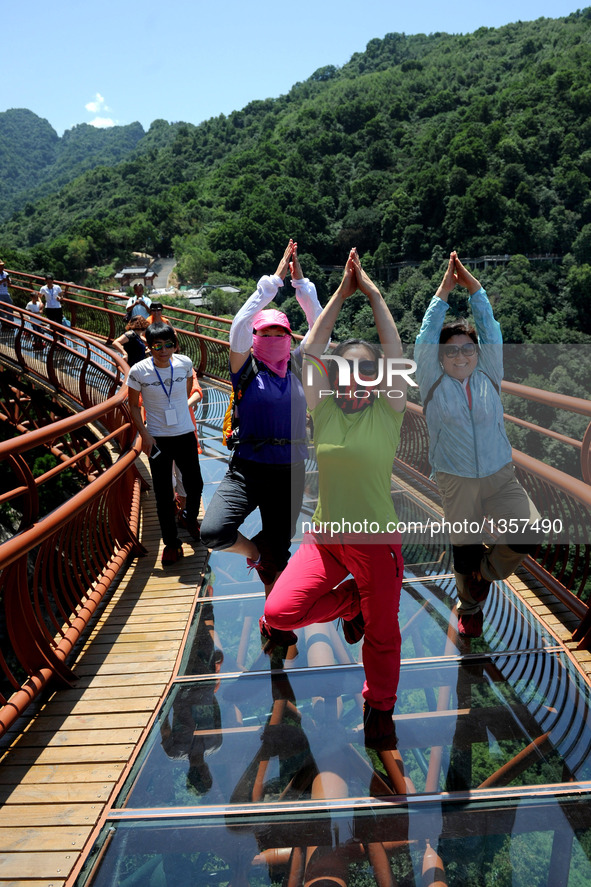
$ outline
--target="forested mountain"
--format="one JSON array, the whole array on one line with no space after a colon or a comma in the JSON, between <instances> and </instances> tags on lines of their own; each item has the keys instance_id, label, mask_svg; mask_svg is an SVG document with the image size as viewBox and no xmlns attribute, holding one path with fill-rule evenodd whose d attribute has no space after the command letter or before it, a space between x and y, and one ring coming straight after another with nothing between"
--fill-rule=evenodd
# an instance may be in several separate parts
<instances>
[{"instance_id":1,"label":"forested mountain","mask_svg":"<svg viewBox=\"0 0 591 887\"><path fill-rule=\"evenodd\" d=\"M84 124L78 125L69 130L60 138L48 122L27 109L13 109L0 113L0 220L6 219L26 202L31 202L57 190L83 173L100 165L115 165L125 158L145 135L143 128L139 123L103 129Z\"/></svg>"},{"instance_id":2,"label":"forested mountain","mask_svg":"<svg viewBox=\"0 0 591 887\"><path fill-rule=\"evenodd\" d=\"M176 253L181 279L199 282L216 272L230 278L251 279L271 270L288 236L295 237L324 294L329 283L318 267L343 263L349 245L358 245L367 266L386 282L388 265L405 259L426 262L391 285L389 298L405 312L402 325L414 329L445 253L456 246L462 255L556 253L567 258L559 265L516 261L489 276L506 284L503 296L511 341L539 336L538 341L585 340L591 329L587 307L591 281L591 8L560 19L518 23L465 35L436 34L408 36L394 33L373 41L339 70L328 65L278 98L254 102L242 110L195 125L156 121L126 161L89 171L55 194L22 209L2 227L0 251L38 269L51 263L55 274L82 281L87 266L107 266L133 250Z\"/></svg>"}]
</instances>

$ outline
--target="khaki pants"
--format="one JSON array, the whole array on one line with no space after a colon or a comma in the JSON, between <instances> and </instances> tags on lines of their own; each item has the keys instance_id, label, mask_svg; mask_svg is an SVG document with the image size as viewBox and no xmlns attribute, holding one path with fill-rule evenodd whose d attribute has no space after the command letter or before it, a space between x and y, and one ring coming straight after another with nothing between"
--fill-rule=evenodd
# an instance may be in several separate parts
<instances>
[{"instance_id":1,"label":"khaki pants","mask_svg":"<svg viewBox=\"0 0 591 887\"><path fill-rule=\"evenodd\" d=\"M450 538L454 549L454 565L461 546L470 546L478 557L473 569L479 571L484 579L492 582L510 575L527 554L526 546L536 546L537 534L529 528L533 522L540 519L540 514L524 489L516 479L511 462L495 473L485 478L466 478L437 471L436 480L441 496L445 520L451 524ZM454 569L459 599L458 610L467 613L479 611L481 604L474 600L467 587L467 580L472 572L463 567L461 571ZM496 543L485 548L483 543L492 528L492 524L500 525L501 535Z\"/></svg>"}]
</instances>

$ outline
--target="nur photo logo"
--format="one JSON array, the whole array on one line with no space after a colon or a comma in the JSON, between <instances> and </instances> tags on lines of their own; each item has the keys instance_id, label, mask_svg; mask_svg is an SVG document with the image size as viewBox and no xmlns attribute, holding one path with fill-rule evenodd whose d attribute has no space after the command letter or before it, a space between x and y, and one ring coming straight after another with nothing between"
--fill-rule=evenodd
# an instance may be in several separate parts
<instances>
[{"instance_id":1,"label":"nur photo logo","mask_svg":"<svg viewBox=\"0 0 591 887\"><path fill-rule=\"evenodd\" d=\"M383 394L389 397L401 397L403 393L394 389L396 378L402 378L410 387L419 387L410 375L416 372L417 366L415 360L404 358L381 357L376 360L368 361L357 358L349 359L335 355L324 355L322 359L304 355L305 366L304 373L304 383L311 386L315 384L315 373L319 373L329 384L337 386L319 390L319 397L338 396L341 390L351 391L352 386L358 386L358 390L352 393L357 397L369 397L372 393L378 397ZM331 361L337 365L337 373L331 373L326 364Z\"/></svg>"}]
</instances>

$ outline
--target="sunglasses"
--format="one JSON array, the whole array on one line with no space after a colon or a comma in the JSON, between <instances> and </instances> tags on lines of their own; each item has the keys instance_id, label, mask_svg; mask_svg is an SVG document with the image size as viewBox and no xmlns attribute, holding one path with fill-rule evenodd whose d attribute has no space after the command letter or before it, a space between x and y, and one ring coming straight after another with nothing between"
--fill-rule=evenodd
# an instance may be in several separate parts
<instances>
[{"instance_id":1,"label":"sunglasses","mask_svg":"<svg viewBox=\"0 0 591 887\"><path fill-rule=\"evenodd\" d=\"M377 365L376 361L365 359L367 360L359 360L357 367L359 375L368 376L373 376L377 375ZM346 360L352 370L355 370L355 362L352 360Z\"/></svg>"},{"instance_id":2,"label":"sunglasses","mask_svg":"<svg viewBox=\"0 0 591 887\"><path fill-rule=\"evenodd\" d=\"M151 347L151 352L160 352L163 348L170 349L176 347L176 343L172 342L173 341L163 342L158 343L154 343Z\"/></svg>"},{"instance_id":3,"label":"sunglasses","mask_svg":"<svg viewBox=\"0 0 591 887\"><path fill-rule=\"evenodd\" d=\"M444 346L443 351L445 357L452 358L456 357L461 352L462 355L468 357L472 356L476 353L477 347L475 343L467 343L461 346L454 345Z\"/></svg>"}]
</instances>

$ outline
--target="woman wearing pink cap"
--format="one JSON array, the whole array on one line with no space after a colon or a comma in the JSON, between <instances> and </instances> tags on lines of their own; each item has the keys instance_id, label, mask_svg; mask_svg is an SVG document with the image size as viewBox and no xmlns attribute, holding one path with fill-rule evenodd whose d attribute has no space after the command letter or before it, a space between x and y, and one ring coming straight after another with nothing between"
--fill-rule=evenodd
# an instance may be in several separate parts
<instances>
[{"instance_id":1,"label":"woman wearing pink cap","mask_svg":"<svg viewBox=\"0 0 591 887\"><path fill-rule=\"evenodd\" d=\"M321 312L314 284L303 277L297 254L297 244L290 240L275 274L260 278L257 288L234 318L230 332L230 373L240 419L228 470L212 499L201 526L201 541L211 549L231 551L245 556L250 567L256 569L268 592L288 561L290 544L302 503L307 452L306 431L306 401L301 382L291 370L291 365L301 361L299 348L291 352L292 339L289 321L283 312L265 308L275 296L289 269L298 301L305 313L310 329ZM259 507L263 530L250 540L239 529L247 516Z\"/></svg>"}]
</instances>

